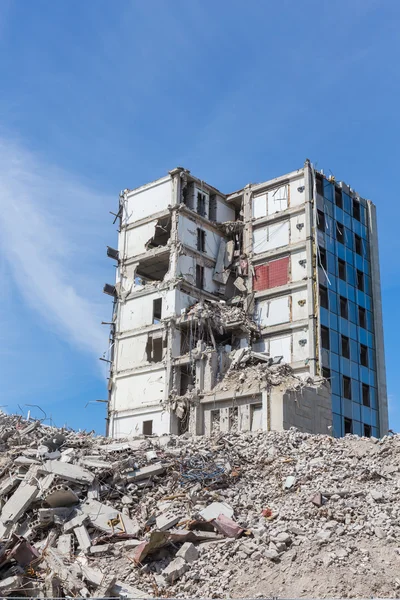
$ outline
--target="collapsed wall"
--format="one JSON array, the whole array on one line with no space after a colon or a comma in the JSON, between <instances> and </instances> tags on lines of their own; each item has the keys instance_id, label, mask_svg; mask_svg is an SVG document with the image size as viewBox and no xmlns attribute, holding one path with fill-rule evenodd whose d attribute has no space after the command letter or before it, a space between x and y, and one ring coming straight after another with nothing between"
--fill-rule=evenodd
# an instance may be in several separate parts
<instances>
[{"instance_id":1,"label":"collapsed wall","mask_svg":"<svg viewBox=\"0 0 400 600\"><path fill-rule=\"evenodd\" d=\"M212 437L166 436L113 441L107 438L42 426L38 421L25 421L19 417L0 414L1 473L0 486L0 590L2 596L55 597L114 597L145 598L155 596L180 597L241 597L246 596L327 597L397 597L400 587L398 572L400 525L397 508L400 485L400 436L373 438L314 436L294 430L279 432L220 433Z\"/></svg>"},{"instance_id":2,"label":"collapsed wall","mask_svg":"<svg viewBox=\"0 0 400 600\"><path fill-rule=\"evenodd\" d=\"M165 406L166 410L172 410L184 426L183 432L189 430L194 434L207 435L221 431L271 429L280 430L294 426L308 433L332 433L332 418L330 388L328 382L321 377L311 377L309 373L296 374L293 368L285 362L283 355L271 356L268 352L255 350L260 332L253 315L254 305L247 295L244 300L236 298L233 302L219 301L207 301L197 302L187 309L176 325L189 327L190 346L186 385L172 388ZM181 383L183 370L179 367Z\"/></svg>"}]
</instances>

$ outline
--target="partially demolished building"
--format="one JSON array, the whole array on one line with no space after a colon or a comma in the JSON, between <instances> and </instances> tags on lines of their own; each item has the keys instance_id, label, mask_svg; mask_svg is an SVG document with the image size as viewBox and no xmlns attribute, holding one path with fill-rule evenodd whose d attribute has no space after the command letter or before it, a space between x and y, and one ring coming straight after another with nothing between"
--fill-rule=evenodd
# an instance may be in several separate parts
<instances>
[{"instance_id":1,"label":"partially demolished building","mask_svg":"<svg viewBox=\"0 0 400 600\"><path fill-rule=\"evenodd\" d=\"M114 298L111 329L108 422L108 435L118 437L141 434L183 433L208 434L216 430L284 429L293 426L312 433L383 435L388 425L378 249L375 206L344 184L315 171L308 159L301 169L260 184L251 184L228 196L193 176L188 170L179 167L155 182L121 193L117 217L120 225L118 250L109 247L108 255L117 262L116 285L106 284L104 290Z\"/></svg>"}]
</instances>

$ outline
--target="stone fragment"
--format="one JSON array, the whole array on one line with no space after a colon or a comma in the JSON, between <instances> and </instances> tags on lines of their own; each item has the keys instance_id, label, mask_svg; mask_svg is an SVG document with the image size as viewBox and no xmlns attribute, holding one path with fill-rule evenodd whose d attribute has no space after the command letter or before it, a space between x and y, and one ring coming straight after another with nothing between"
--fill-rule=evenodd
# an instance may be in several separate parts
<instances>
[{"instance_id":1,"label":"stone fragment","mask_svg":"<svg viewBox=\"0 0 400 600\"><path fill-rule=\"evenodd\" d=\"M198 559L199 555L199 553L197 549L194 545L195 544L191 543L188 542L183 544L181 548L177 551L176 557L180 557L184 559L187 563L191 563Z\"/></svg>"},{"instance_id":2,"label":"stone fragment","mask_svg":"<svg viewBox=\"0 0 400 600\"><path fill-rule=\"evenodd\" d=\"M221 514L226 517L231 518L234 512L232 508L228 504L221 502L213 502L208 506L200 512L200 516L206 521L211 521L209 520L217 519Z\"/></svg>"},{"instance_id":3,"label":"stone fragment","mask_svg":"<svg viewBox=\"0 0 400 600\"><path fill-rule=\"evenodd\" d=\"M179 522L180 518L181 517L169 514L160 514L156 519L156 526L158 530L163 531L170 529Z\"/></svg>"},{"instance_id":4,"label":"stone fragment","mask_svg":"<svg viewBox=\"0 0 400 600\"><path fill-rule=\"evenodd\" d=\"M169 564L162 572L162 574L169 583L172 583L179 579L183 574L189 570L189 566L182 557L178 557L173 560Z\"/></svg>"}]
</instances>

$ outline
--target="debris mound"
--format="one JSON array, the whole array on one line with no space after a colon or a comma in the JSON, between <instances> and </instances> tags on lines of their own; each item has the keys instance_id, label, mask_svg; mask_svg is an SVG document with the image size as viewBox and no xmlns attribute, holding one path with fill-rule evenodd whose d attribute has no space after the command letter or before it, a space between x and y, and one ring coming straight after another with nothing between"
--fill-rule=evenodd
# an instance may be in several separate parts
<instances>
[{"instance_id":1,"label":"debris mound","mask_svg":"<svg viewBox=\"0 0 400 600\"><path fill-rule=\"evenodd\" d=\"M53 597L209 597L395 597L399 597L400 527L399 509L400 481L400 436L394 435L378 440L373 438L314 436L294 430L282 432L221 432L213 437L167 436L116 440L47 426L39 422L0 413L0 596Z\"/></svg>"}]
</instances>

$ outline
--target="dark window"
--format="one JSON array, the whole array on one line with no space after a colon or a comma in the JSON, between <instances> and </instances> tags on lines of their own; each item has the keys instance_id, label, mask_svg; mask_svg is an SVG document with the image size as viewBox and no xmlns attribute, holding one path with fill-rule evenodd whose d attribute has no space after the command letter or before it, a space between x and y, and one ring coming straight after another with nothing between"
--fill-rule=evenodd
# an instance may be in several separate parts
<instances>
[{"instance_id":1,"label":"dark window","mask_svg":"<svg viewBox=\"0 0 400 600\"><path fill-rule=\"evenodd\" d=\"M324 232L325 230L325 216L323 212L319 210L317 210L317 226L319 230Z\"/></svg>"},{"instance_id":2,"label":"dark window","mask_svg":"<svg viewBox=\"0 0 400 600\"><path fill-rule=\"evenodd\" d=\"M159 323L161 319L162 309L162 298L158 298L158 299L153 300L153 324L157 324Z\"/></svg>"},{"instance_id":3,"label":"dark window","mask_svg":"<svg viewBox=\"0 0 400 600\"><path fill-rule=\"evenodd\" d=\"M366 317L366 309L362 307L358 307L359 322L359 326L365 329L367 328Z\"/></svg>"},{"instance_id":4,"label":"dark window","mask_svg":"<svg viewBox=\"0 0 400 600\"><path fill-rule=\"evenodd\" d=\"M206 197L204 193L198 192L197 197L197 213L202 216L206 216Z\"/></svg>"},{"instance_id":5,"label":"dark window","mask_svg":"<svg viewBox=\"0 0 400 600\"><path fill-rule=\"evenodd\" d=\"M368 349L366 345L360 344L360 364L363 366L368 367Z\"/></svg>"},{"instance_id":6,"label":"dark window","mask_svg":"<svg viewBox=\"0 0 400 600\"><path fill-rule=\"evenodd\" d=\"M344 244L345 242L344 228L343 224L342 224L338 222L336 224L336 238L339 243Z\"/></svg>"},{"instance_id":7,"label":"dark window","mask_svg":"<svg viewBox=\"0 0 400 600\"><path fill-rule=\"evenodd\" d=\"M210 195L209 206L209 219L212 221L216 222L217 220L217 199L215 194Z\"/></svg>"},{"instance_id":8,"label":"dark window","mask_svg":"<svg viewBox=\"0 0 400 600\"><path fill-rule=\"evenodd\" d=\"M322 308L330 309L329 308L328 295L328 291L326 287L321 285L319 286L320 304Z\"/></svg>"},{"instance_id":9,"label":"dark window","mask_svg":"<svg viewBox=\"0 0 400 600\"><path fill-rule=\"evenodd\" d=\"M323 377L328 380L330 380L331 376L331 372L329 368L325 367L322 367L322 377Z\"/></svg>"},{"instance_id":10,"label":"dark window","mask_svg":"<svg viewBox=\"0 0 400 600\"><path fill-rule=\"evenodd\" d=\"M200 265L196 265L196 287L200 289L203 289L204 287L204 267Z\"/></svg>"},{"instance_id":11,"label":"dark window","mask_svg":"<svg viewBox=\"0 0 400 600\"><path fill-rule=\"evenodd\" d=\"M329 350L330 346L329 339L329 330L327 327L323 326L321 326L321 339L322 347L328 350Z\"/></svg>"},{"instance_id":12,"label":"dark window","mask_svg":"<svg viewBox=\"0 0 400 600\"><path fill-rule=\"evenodd\" d=\"M360 221L361 220L360 213L360 202L356 200L353 199L353 216L356 220Z\"/></svg>"},{"instance_id":13,"label":"dark window","mask_svg":"<svg viewBox=\"0 0 400 600\"><path fill-rule=\"evenodd\" d=\"M203 230L199 228L197 230L197 250L203 252L205 252L205 244L206 232Z\"/></svg>"},{"instance_id":14,"label":"dark window","mask_svg":"<svg viewBox=\"0 0 400 600\"><path fill-rule=\"evenodd\" d=\"M355 252L360 255L362 255L362 241L360 236L356 234L354 234L355 242Z\"/></svg>"},{"instance_id":15,"label":"dark window","mask_svg":"<svg viewBox=\"0 0 400 600\"><path fill-rule=\"evenodd\" d=\"M323 196L323 177L317 174L316 177L316 190L319 195Z\"/></svg>"},{"instance_id":16,"label":"dark window","mask_svg":"<svg viewBox=\"0 0 400 600\"><path fill-rule=\"evenodd\" d=\"M357 288L361 291L365 290L364 289L364 276L363 272L357 269L356 279L357 283Z\"/></svg>"},{"instance_id":17,"label":"dark window","mask_svg":"<svg viewBox=\"0 0 400 600\"><path fill-rule=\"evenodd\" d=\"M350 347L349 338L346 336L342 335L341 338L341 349L342 357L346 358L350 358Z\"/></svg>"},{"instance_id":18,"label":"dark window","mask_svg":"<svg viewBox=\"0 0 400 600\"><path fill-rule=\"evenodd\" d=\"M321 267L323 267L326 271L327 267L327 258L326 251L324 248L320 248L319 246L319 259Z\"/></svg>"},{"instance_id":19,"label":"dark window","mask_svg":"<svg viewBox=\"0 0 400 600\"><path fill-rule=\"evenodd\" d=\"M336 187L335 188L335 203L339 208L343 208L342 191L340 188Z\"/></svg>"},{"instance_id":20,"label":"dark window","mask_svg":"<svg viewBox=\"0 0 400 600\"><path fill-rule=\"evenodd\" d=\"M348 399L351 399L351 380L349 377L345 376L343 376L343 396Z\"/></svg>"},{"instance_id":21,"label":"dark window","mask_svg":"<svg viewBox=\"0 0 400 600\"><path fill-rule=\"evenodd\" d=\"M346 264L344 260L339 258L338 261L338 268L339 278L345 281L346 281Z\"/></svg>"},{"instance_id":22,"label":"dark window","mask_svg":"<svg viewBox=\"0 0 400 600\"><path fill-rule=\"evenodd\" d=\"M143 421L142 426L142 434L145 435L152 435L153 431L153 421L151 420L147 420L149 421Z\"/></svg>"},{"instance_id":23,"label":"dark window","mask_svg":"<svg viewBox=\"0 0 400 600\"><path fill-rule=\"evenodd\" d=\"M163 341L162 337L154 337L149 334L146 346L146 353L148 362L161 362L163 359Z\"/></svg>"},{"instance_id":24,"label":"dark window","mask_svg":"<svg viewBox=\"0 0 400 600\"><path fill-rule=\"evenodd\" d=\"M344 418L344 434L351 434L352 432L352 419L346 418Z\"/></svg>"},{"instance_id":25,"label":"dark window","mask_svg":"<svg viewBox=\"0 0 400 600\"><path fill-rule=\"evenodd\" d=\"M370 390L369 385L363 383L362 386L362 397L363 405L369 407L370 405Z\"/></svg>"},{"instance_id":26,"label":"dark window","mask_svg":"<svg viewBox=\"0 0 400 600\"><path fill-rule=\"evenodd\" d=\"M346 319L348 318L348 303L347 299L341 296L340 297L340 316Z\"/></svg>"},{"instance_id":27,"label":"dark window","mask_svg":"<svg viewBox=\"0 0 400 600\"><path fill-rule=\"evenodd\" d=\"M366 424L364 424L364 437L371 437L371 426Z\"/></svg>"}]
</instances>

